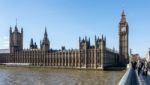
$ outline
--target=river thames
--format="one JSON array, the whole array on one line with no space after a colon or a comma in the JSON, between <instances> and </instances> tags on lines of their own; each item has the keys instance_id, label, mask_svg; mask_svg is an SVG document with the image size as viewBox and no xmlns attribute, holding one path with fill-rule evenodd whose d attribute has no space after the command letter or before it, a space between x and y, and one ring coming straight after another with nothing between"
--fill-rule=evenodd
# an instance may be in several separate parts
<instances>
[{"instance_id":1,"label":"river thames","mask_svg":"<svg viewBox=\"0 0 150 85\"><path fill-rule=\"evenodd\" d=\"M33 67L35 68L27 67L0 67L0 85L117 85L120 79L121 79L125 72L125 70L123 71L108 71L90 70L84 70L66 69L57 69L47 68Z\"/></svg>"}]
</instances>

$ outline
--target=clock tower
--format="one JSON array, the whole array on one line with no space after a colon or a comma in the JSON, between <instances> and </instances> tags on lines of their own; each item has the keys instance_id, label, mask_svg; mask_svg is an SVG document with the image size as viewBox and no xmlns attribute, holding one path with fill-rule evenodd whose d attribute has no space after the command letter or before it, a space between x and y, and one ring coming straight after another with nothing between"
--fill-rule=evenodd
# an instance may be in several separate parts
<instances>
[{"instance_id":1,"label":"clock tower","mask_svg":"<svg viewBox=\"0 0 150 85\"><path fill-rule=\"evenodd\" d=\"M129 31L128 28L128 24L126 20L126 17L124 11L123 11L121 16L121 20L119 24L119 52L120 56L119 60L122 65L125 66L126 66L126 65L129 61L128 48L128 35Z\"/></svg>"}]
</instances>

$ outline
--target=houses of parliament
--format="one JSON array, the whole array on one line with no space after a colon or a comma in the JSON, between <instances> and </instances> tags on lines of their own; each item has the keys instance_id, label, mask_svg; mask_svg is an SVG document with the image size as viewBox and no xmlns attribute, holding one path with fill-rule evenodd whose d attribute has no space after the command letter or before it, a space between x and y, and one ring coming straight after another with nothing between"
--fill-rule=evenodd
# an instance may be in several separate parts
<instances>
[{"instance_id":1,"label":"houses of parliament","mask_svg":"<svg viewBox=\"0 0 150 85\"><path fill-rule=\"evenodd\" d=\"M48 37L47 29L45 29L44 37L43 38L41 42L40 40L40 44L39 49L36 43L35 43L32 38L29 47L31 48L27 49L23 49L23 28L21 28L21 31L19 31L17 25L15 26L14 31L12 31L12 27L10 27L10 36L9 40L10 52L8 57L7 58L7 63L28 63L33 66L46 66L51 67L70 68L76 68L83 69L81 68L90 69L103 69L111 67L124 67L128 64L129 60L128 49L128 36L129 32L128 25L124 11L123 11L121 15L121 19L119 23L118 31L119 39L119 52L116 52L115 50L107 48L106 43L106 36L105 38L102 34L101 38L95 36L95 45L91 45L90 43L90 39L86 38L88 37L83 38L79 37L79 49L65 49L65 47L63 45L61 50L55 50L51 48L50 41Z\"/></svg>"}]
</instances>

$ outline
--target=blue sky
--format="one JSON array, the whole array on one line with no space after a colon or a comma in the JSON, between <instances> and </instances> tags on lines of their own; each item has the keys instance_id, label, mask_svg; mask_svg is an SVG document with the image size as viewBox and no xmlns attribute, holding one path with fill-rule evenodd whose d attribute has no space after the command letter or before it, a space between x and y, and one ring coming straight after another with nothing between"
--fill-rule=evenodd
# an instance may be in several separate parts
<instances>
[{"instance_id":1,"label":"blue sky","mask_svg":"<svg viewBox=\"0 0 150 85\"><path fill-rule=\"evenodd\" d=\"M103 34L107 39L107 47L110 48L116 48L118 51L118 24L120 20L120 16L123 9L124 9L127 16L127 20L129 24L129 42L130 46L129 47L133 49L133 53L138 53L142 55L143 55L147 52L149 47L150 47L150 40L149 36L150 28L149 24L150 22L150 0L0 0L0 48L8 48L9 29L10 25L14 28L14 27L16 23L16 17L18 21L18 26L19 30L22 26L24 29L24 48L28 48L29 47L30 39L33 38L38 44L39 45L40 40L43 38L45 26L47 27L48 34L51 45L51 48L56 49L60 49L62 45L65 45L67 49L72 48L78 48L79 46L78 40L79 36L83 37L86 36L91 38L91 43L94 44L94 37L95 35L100 36Z\"/></svg>"}]
</instances>

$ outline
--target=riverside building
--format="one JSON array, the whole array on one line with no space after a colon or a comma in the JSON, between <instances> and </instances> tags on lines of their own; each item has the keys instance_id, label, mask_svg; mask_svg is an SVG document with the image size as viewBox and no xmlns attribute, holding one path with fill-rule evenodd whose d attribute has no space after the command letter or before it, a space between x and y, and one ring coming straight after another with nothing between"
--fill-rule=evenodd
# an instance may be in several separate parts
<instances>
[{"instance_id":1,"label":"riverside building","mask_svg":"<svg viewBox=\"0 0 150 85\"><path fill-rule=\"evenodd\" d=\"M15 26L14 31L12 31L12 27L10 27L10 43L9 41L10 47L10 53L8 57L7 58L7 63L30 63L30 65L37 66L46 66L53 67L70 68L74 68L97 69L103 69L111 67L125 67L127 64L129 60L128 51L128 36L129 32L128 27L128 23L127 23L124 11L123 11L121 15L121 20L119 23L119 48L119 52L116 52L115 50L107 48L106 43L106 36L105 38L102 34L101 38L95 36L95 45L91 45L90 42L90 38L84 37L86 38L83 38L79 37L79 49L65 49L65 47L63 45L61 50L58 50L50 49L50 41L48 37L48 34L46 28L45 31L44 36L42 41L40 41L40 48L37 48L37 44L33 42L33 38L32 40L31 38L30 47L29 49L23 49L23 28L21 28L21 33L18 29L17 25Z\"/></svg>"}]
</instances>

